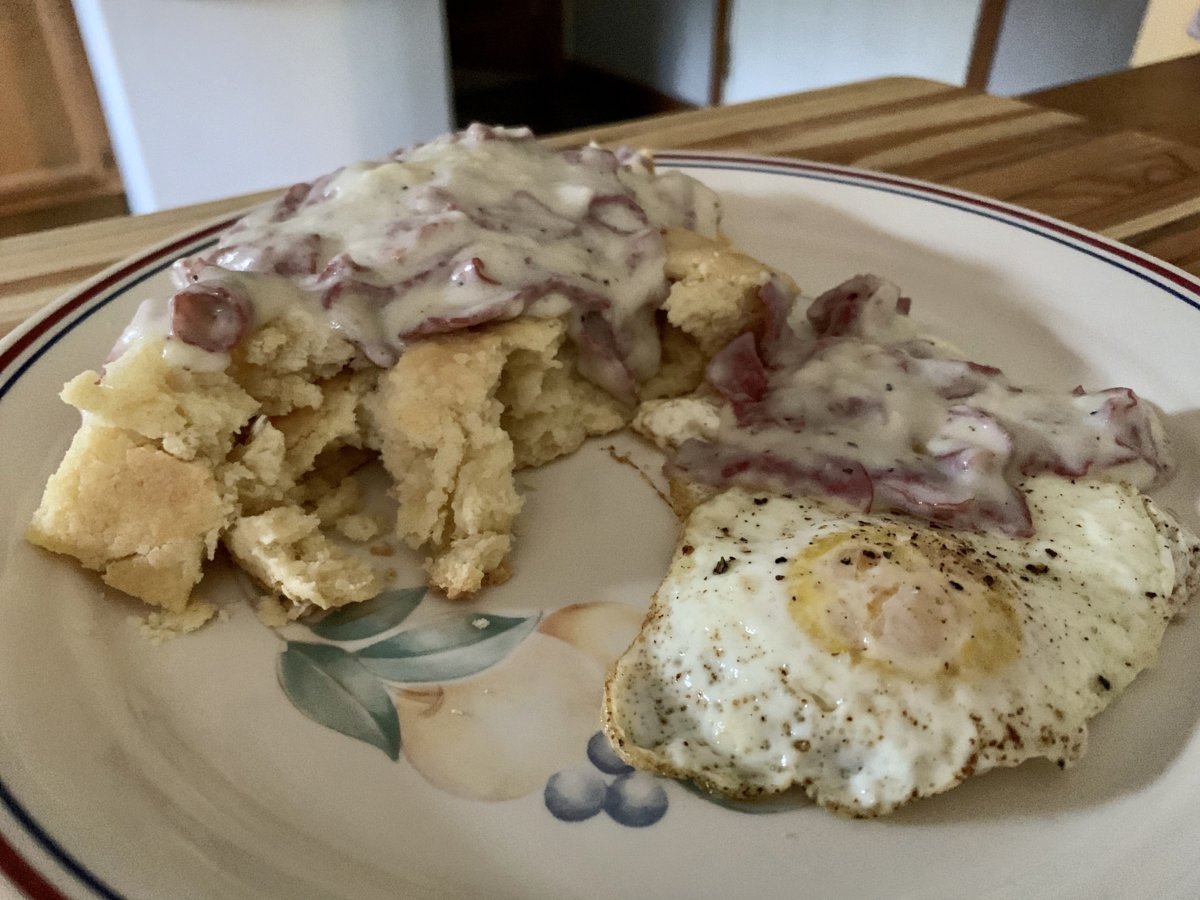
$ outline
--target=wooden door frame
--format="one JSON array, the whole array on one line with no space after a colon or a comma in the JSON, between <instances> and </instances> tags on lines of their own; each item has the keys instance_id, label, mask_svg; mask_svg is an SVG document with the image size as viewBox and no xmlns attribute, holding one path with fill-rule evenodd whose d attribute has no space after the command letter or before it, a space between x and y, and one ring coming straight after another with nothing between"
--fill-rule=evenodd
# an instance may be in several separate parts
<instances>
[{"instance_id":1,"label":"wooden door frame","mask_svg":"<svg viewBox=\"0 0 1200 900\"><path fill-rule=\"evenodd\" d=\"M710 50L710 76L708 94L708 105L713 107L722 105L724 84L728 69L729 57L729 27L731 11L731 0L715 0L714 25Z\"/></svg>"},{"instance_id":2,"label":"wooden door frame","mask_svg":"<svg viewBox=\"0 0 1200 900\"><path fill-rule=\"evenodd\" d=\"M966 87L985 90L990 79L999 37L1006 12L1007 0L981 0L964 83Z\"/></svg>"},{"instance_id":3,"label":"wooden door frame","mask_svg":"<svg viewBox=\"0 0 1200 900\"><path fill-rule=\"evenodd\" d=\"M968 87L985 90L990 77L1001 30L1007 9L1007 0L980 0L980 7L967 66L964 84ZM728 73L729 59L729 31L732 0L715 0L714 25L710 50L710 77L708 95L708 106L718 106L722 104L725 79Z\"/></svg>"}]
</instances>

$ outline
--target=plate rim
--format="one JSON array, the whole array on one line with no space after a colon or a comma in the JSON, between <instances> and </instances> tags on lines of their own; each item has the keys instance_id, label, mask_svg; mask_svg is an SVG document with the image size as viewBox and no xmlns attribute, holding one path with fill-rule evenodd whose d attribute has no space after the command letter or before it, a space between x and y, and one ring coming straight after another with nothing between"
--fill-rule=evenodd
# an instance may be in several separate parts
<instances>
[{"instance_id":1,"label":"plate rim","mask_svg":"<svg viewBox=\"0 0 1200 900\"><path fill-rule=\"evenodd\" d=\"M692 150L663 150L652 153L656 164L669 169L747 172L817 180L904 196L988 219L1031 233L1131 274L1200 312L1200 278L1148 253L1091 230L1027 208L980 194L920 179L847 165L797 158L724 151ZM58 339L78 326L93 313L137 283L116 289L124 279L154 275L191 245L216 236L248 212L249 207L178 232L116 262L68 290L0 339L0 400ZM91 871L39 824L31 812L14 796L0 772L0 806L7 821L0 822L0 870L10 883L31 897L64 900L70 895L54 884L68 875L91 896L120 900L125 896ZM47 857L53 867L39 866L13 839L14 831L37 848L38 857ZM114 293L102 302L95 301L110 290ZM47 334L62 323L67 322L57 334ZM75 312L82 313L72 322L65 321Z\"/></svg>"},{"instance_id":2,"label":"plate rim","mask_svg":"<svg viewBox=\"0 0 1200 900\"><path fill-rule=\"evenodd\" d=\"M1157 281L1151 283L1169 291L1188 305L1200 311L1200 277L1144 251L1095 231L1031 209L981 194L920 179L852 166L797 158L712 151L673 150L654 152L655 162L682 168L778 173L841 184L854 185L936 204L1003 223L1050 240L1137 275L1137 268L1146 269L1194 296L1183 296ZM1100 254L1100 249L1125 261L1121 263Z\"/></svg>"},{"instance_id":3,"label":"plate rim","mask_svg":"<svg viewBox=\"0 0 1200 900\"><path fill-rule=\"evenodd\" d=\"M84 313L80 321L95 311L96 307L88 307L89 302L126 279L145 273L146 268L205 238L214 237L246 213L247 209L231 216L226 215L173 234L113 263L61 294L0 338L0 389L0 399L53 341L40 348L11 372L12 365L35 345L49 330L61 323L72 313L79 311Z\"/></svg>"}]
</instances>

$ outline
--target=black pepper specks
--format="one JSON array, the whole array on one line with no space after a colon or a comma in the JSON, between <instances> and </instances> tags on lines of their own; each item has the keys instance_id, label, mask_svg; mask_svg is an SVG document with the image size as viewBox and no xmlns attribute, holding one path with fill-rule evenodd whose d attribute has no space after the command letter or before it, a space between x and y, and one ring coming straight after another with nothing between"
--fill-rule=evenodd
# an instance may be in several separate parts
<instances>
[{"instance_id":1,"label":"black pepper specks","mask_svg":"<svg viewBox=\"0 0 1200 900\"><path fill-rule=\"evenodd\" d=\"M1107 691L1111 689L1111 683L1105 676L1101 675L1097 675L1097 680L1100 686L1103 690Z\"/></svg>"},{"instance_id":2,"label":"black pepper specks","mask_svg":"<svg viewBox=\"0 0 1200 900\"><path fill-rule=\"evenodd\" d=\"M722 556L715 565L713 569L713 575L721 575L726 573L730 566L730 560Z\"/></svg>"}]
</instances>

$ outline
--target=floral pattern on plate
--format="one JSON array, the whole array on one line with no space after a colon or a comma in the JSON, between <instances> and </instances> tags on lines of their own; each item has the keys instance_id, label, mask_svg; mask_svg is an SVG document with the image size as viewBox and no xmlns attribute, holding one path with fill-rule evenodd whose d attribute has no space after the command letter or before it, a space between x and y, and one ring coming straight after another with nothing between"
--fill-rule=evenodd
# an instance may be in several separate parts
<instances>
[{"instance_id":1,"label":"floral pattern on plate","mask_svg":"<svg viewBox=\"0 0 1200 900\"><path fill-rule=\"evenodd\" d=\"M630 640L641 613L622 603L576 603L548 613L538 610L525 615L502 615L471 609L444 613L413 627L403 627L428 594L424 585L387 591L372 600L335 610L303 628L316 640L287 638L276 665L280 685L295 709L319 724L379 749L395 761L404 755L428 782L454 795L481 800L513 799L533 792L543 781L546 810L562 821L581 821L603 812L621 825L645 827L662 819L669 801L658 778L634 771L614 753L597 725L604 672L616 649ZM591 766L565 766L584 747Z\"/></svg>"}]
</instances>

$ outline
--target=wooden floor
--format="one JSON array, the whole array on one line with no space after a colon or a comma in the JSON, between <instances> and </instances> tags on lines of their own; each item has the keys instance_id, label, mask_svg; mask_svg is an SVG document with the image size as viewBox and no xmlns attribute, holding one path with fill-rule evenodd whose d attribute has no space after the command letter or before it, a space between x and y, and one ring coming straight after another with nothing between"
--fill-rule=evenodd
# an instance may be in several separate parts
<instances>
[{"instance_id":1,"label":"wooden floor","mask_svg":"<svg viewBox=\"0 0 1200 900\"><path fill-rule=\"evenodd\" d=\"M1200 147L1200 53L1028 94L1021 98L1038 105L1079 115L1105 129L1139 131Z\"/></svg>"}]
</instances>

